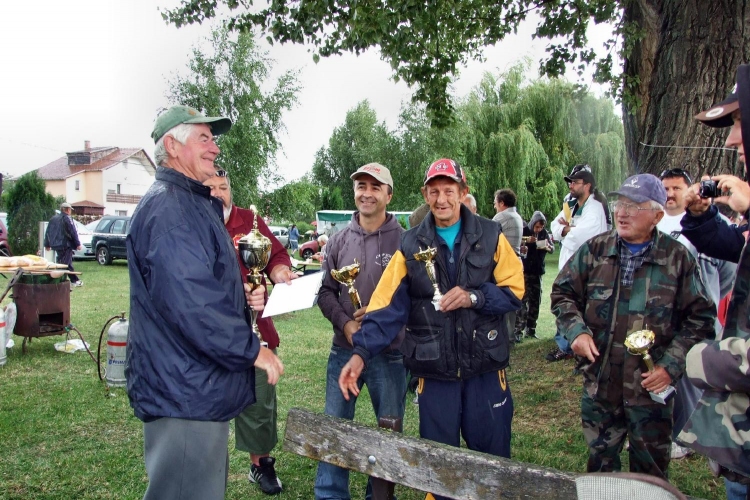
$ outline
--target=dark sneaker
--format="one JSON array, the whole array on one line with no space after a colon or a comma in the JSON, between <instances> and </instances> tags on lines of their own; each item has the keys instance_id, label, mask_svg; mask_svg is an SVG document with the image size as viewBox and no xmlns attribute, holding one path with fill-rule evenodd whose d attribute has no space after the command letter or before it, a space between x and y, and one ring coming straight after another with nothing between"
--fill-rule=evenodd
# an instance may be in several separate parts
<instances>
[{"instance_id":1,"label":"dark sneaker","mask_svg":"<svg viewBox=\"0 0 750 500\"><path fill-rule=\"evenodd\" d=\"M540 338L536 335L535 331L536 330L531 328L526 331L525 336L526 337L536 339Z\"/></svg>"},{"instance_id":2,"label":"dark sneaker","mask_svg":"<svg viewBox=\"0 0 750 500\"><path fill-rule=\"evenodd\" d=\"M521 343L523 339L523 332L521 331L517 331L514 333L514 337L515 343Z\"/></svg>"},{"instance_id":3,"label":"dark sneaker","mask_svg":"<svg viewBox=\"0 0 750 500\"><path fill-rule=\"evenodd\" d=\"M259 466L251 465L250 472L248 476L249 480L252 482L258 483L263 493L270 495L279 494L282 490L282 483L276 474L274 466L275 462L275 458L271 457L263 457L259 459Z\"/></svg>"},{"instance_id":4,"label":"dark sneaker","mask_svg":"<svg viewBox=\"0 0 750 500\"><path fill-rule=\"evenodd\" d=\"M564 352L557 347L546 355L546 360L551 362L555 362L559 361L573 358L573 355Z\"/></svg>"}]
</instances>

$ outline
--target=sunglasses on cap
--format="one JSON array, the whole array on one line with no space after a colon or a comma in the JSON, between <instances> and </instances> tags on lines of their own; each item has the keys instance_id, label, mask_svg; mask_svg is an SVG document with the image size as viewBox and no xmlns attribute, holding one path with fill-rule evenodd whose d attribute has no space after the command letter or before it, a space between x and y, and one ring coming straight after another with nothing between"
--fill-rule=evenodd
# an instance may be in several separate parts
<instances>
[{"instance_id":1,"label":"sunglasses on cap","mask_svg":"<svg viewBox=\"0 0 750 500\"><path fill-rule=\"evenodd\" d=\"M216 176L221 177L227 177L228 175L228 173L224 170L217 170L216 172Z\"/></svg>"},{"instance_id":2,"label":"sunglasses on cap","mask_svg":"<svg viewBox=\"0 0 750 500\"><path fill-rule=\"evenodd\" d=\"M693 182L691 177L687 171L681 168L670 168L672 169L667 169L663 171L660 175L661 180L668 178L681 177L685 179L688 185L692 185Z\"/></svg>"},{"instance_id":3,"label":"sunglasses on cap","mask_svg":"<svg viewBox=\"0 0 750 500\"><path fill-rule=\"evenodd\" d=\"M572 176L581 171L592 173L591 167L587 164L579 164L574 166L569 175L570 176Z\"/></svg>"}]
</instances>

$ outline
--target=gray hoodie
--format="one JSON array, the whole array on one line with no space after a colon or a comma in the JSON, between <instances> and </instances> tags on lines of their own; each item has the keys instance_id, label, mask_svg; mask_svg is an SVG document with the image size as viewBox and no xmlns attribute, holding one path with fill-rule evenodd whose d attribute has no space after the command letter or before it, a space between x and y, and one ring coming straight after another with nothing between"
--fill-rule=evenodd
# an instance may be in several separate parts
<instances>
[{"instance_id":1,"label":"gray hoodie","mask_svg":"<svg viewBox=\"0 0 750 500\"><path fill-rule=\"evenodd\" d=\"M355 310L348 293L349 287L334 280L330 273L330 269L338 269L353 264L355 259L360 263L360 270L354 286L358 291L363 306L368 305L375 289L392 256L399 248L403 229L393 215L388 212L383 226L372 232L367 232L359 225L359 212L355 212L349 225L331 237L326 246L326 257L322 270L324 276L318 297L318 304L324 316L332 323L334 331L333 344L353 350L343 333L345 322L352 320ZM391 345L392 349L397 349L405 335L403 329Z\"/></svg>"},{"instance_id":2,"label":"gray hoodie","mask_svg":"<svg viewBox=\"0 0 750 500\"><path fill-rule=\"evenodd\" d=\"M547 222L546 218L542 212L540 211L535 211L532 216L528 224L528 228L533 234L534 229L534 225L539 221L543 221L546 227Z\"/></svg>"}]
</instances>

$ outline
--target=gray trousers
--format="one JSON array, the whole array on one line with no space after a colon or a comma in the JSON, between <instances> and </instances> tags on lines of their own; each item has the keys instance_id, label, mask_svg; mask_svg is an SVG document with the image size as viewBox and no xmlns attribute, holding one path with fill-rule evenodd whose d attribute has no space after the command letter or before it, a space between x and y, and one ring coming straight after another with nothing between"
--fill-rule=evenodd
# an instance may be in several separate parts
<instances>
[{"instance_id":1,"label":"gray trousers","mask_svg":"<svg viewBox=\"0 0 750 500\"><path fill-rule=\"evenodd\" d=\"M145 468L150 481L143 500L224 500L229 467L228 450L229 422L210 422L171 418L161 418L152 422L144 423L144 448Z\"/></svg>"}]
</instances>

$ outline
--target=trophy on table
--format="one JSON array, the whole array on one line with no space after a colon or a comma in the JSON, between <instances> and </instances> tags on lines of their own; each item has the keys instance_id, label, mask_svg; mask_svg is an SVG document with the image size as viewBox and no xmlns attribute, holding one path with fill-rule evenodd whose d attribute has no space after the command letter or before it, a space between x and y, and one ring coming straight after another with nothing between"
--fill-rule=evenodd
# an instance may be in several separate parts
<instances>
[{"instance_id":1,"label":"trophy on table","mask_svg":"<svg viewBox=\"0 0 750 500\"><path fill-rule=\"evenodd\" d=\"M649 372L653 371L655 367L652 358L648 352L649 348L654 344L655 338L655 332L648 330L639 330L628 335L624 343L630 354L643 356L644 361ZM651 399L665 405L674 394L675 390L673 386L666 386L668 387L659 393L649 392Z\"/></svg>"},{"instance_id":2,"label":"trophy on table","mask_svg":"<svg viewBox=\"0 0 750 500\"><path fill-rule=\"evenodd\" d=\"M425 265L428 277L429 278L434 289L434 293L432 303L436 311L440 310L440 301L443 296L439 289L435 269L434 258L437 253L437 249L429 247L423 251L420 246L420 251L414 254L414 258L418 261L423 262Z\"/></svg>"},{"instance_id":3,"label":"trophy on table","mask_svg":"<svg viewBox=\"0 0 750 500\"><path fill-rule=\"evenodd\" d=\"M262 284L262 277L261 273L265 268L270 260L272 243L270 239L261 234L258 229L257 218L257 213L254 219L252 230L238 241L238 248L240 256L243 262L250 271L247 275L247 281L251 286L252 291L256 289ZM262 345L268 345L263 341L257 326L257 311L251 310L252 328Z\"/></svg>"},{"instance_id":4,"label":"trophy on table","mask_svg":"<svg viewBox=\"0 0 750 500\"><path fill-rule=\"evenodd\" d=\"M354 282L360 271L360 265L355 258L353 264L344 267L340 269L331 269L331 276L339 283L349 286L348 292L352 303L357 311L361 306L361 300L357 290L354 287Z\"/></svg>"}]
</instances>

